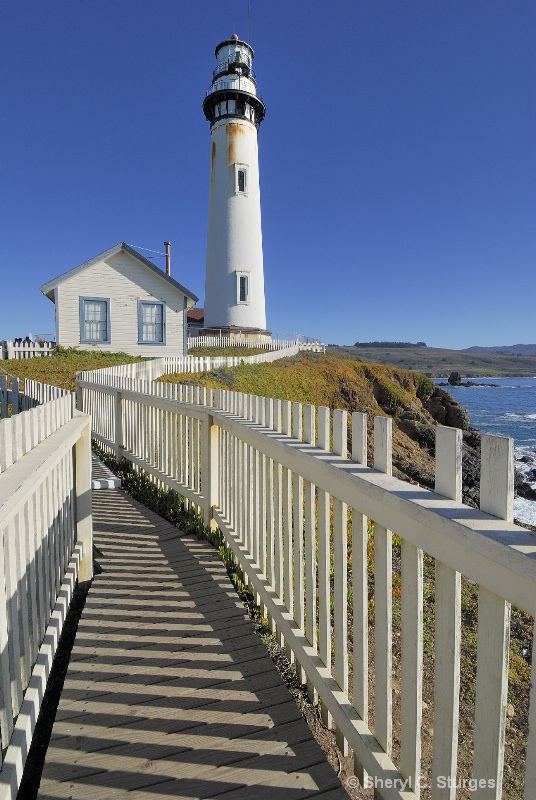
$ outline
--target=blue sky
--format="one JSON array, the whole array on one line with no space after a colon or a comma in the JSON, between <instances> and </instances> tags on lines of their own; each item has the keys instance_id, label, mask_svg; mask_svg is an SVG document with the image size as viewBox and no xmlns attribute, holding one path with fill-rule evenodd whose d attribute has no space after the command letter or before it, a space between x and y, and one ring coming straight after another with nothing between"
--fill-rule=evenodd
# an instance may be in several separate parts
<instances>
[{"instance_id":1,"label":"blue sky","mask_svg":"<svg viewBox=\"0 0 536 800\"><path fill-rule=\"evenodd\" d=\"M425 341L431 346L454 347L535 342L536 256L536 4L531 0L303 0L250 0L254 66L268 111L259 134L267 319L272 331L310 334L331 343L377 340ZM0 339L54 331L54 308L39 292L39 285L123 240L135 246L162 251L164 239L172 240L172 275L203 299L208 195L210 132L200 107L215 65L214 46L234 33L248 39L248 0L84 0L4 0L0 5L0 107L2 111L2 168L0 174Z\"/></svg>"}]
</instances>

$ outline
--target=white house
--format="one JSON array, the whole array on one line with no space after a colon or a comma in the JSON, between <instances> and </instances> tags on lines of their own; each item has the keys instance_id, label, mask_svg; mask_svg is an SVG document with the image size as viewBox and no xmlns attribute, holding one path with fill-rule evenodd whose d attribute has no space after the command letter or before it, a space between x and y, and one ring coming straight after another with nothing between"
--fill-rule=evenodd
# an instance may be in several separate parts
<instances>
[{"instance_id":1,"label":"white house","mask_svg":"<svg viewBox=\"0 0 536 800\"><path fill-rule=\"evenodd\" d=\"M152 357L185 355L187 346L187 311L199 300L195 295L127 244L122 242L44 284L40 289L56 306L56 342L62 346L89 350L94 349Z\"/></svg>"}]
</instances>

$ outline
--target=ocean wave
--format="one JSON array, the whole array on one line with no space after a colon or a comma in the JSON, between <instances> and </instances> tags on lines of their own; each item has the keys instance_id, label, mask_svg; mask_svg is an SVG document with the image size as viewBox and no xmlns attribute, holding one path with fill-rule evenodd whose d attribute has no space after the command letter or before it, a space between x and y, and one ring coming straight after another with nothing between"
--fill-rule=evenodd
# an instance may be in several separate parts
<instances>
[{"instance_id":1,"label":"ocean wave","mask_svg":"<svg viewBox=\"0 0 536 800\"><path fill-rule=\"evenodd\" d=\"M520 420L524 419L529 420L536 420L536 413L524 413L520 414L515 412L505 412L502 416L509 419L513 419Z\"/></svg>"}]
</instances>

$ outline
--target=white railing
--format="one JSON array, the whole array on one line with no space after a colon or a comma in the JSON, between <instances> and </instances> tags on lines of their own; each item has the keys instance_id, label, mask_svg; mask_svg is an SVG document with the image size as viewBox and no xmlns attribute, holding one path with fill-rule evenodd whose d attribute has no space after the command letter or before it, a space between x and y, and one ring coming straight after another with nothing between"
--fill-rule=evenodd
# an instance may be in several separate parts
<instances>
[{"instance_id":1,"label":"white railing","mask_svg":"<svg viewBox=\"0 0 536 800\"><path fill-rule=\"evenodd\" d=\"M5 359L21 359L52 355L55 349L55 343L46 341L39 342L23 341L21 340L9 341L4 340L0 342L0 360Z\"/></svg>"},{"instance_id":2,"label":"white railing","mask_svg":"<svg viewBox=\"0 0 536 800\"><path fill-rule=\"evenodd\" d=\"M392 420L383 416L374 419L374 468L367 467L367 415L351 414L352 443L348 446L347 412L223 391L124 380L114 387L81 380L77 387L78 404L93 417L93 435L117 458L125 458L198 507L207 525L218 526L250 586L305 679L312 697L319 697L325 722L335 722L340 747L353 749L357 776L385 800L417 800L424 780L434 800L453 799L457 782L461 616L461 575L478 585L478 633L473 774L479 800L501 798L507 700L510 603L534 616L536 608L536 541L534 535L512 523L513 479L512 439L482 436L481 509L476 510L461 504L462 431L438 426L436 445L436 489L434 493L391 477ZM423 662L423 555L434 560L435 623L433 765L431 774L421 775L421 742ZM399 652L393 648L393 533L399 537L401 586L400 722L393 717L393 668ZM532 685L524 799L536 797L536 689ZM374 695L369 692L369 580L373 580L374 628ZM348 564L351 568L352 604L348 604ZM373 559L373 578L369 575L368 559ZM373 557L367 549L372 539Z\"/></svg>"},{"instance_id":3,"label":"white railing","mask_svg":"<svg viewBox=\"0 0 536 800\"><path fill-rule=\"evenodd\" d=\"M0 755L0 800L15 800L52 663L76 581L90 580L92 575L91 458L91 425L89 417L73 410L71 397L67 395L0 421L0 723L3 763Z\"/></svg>"}]
</instances>

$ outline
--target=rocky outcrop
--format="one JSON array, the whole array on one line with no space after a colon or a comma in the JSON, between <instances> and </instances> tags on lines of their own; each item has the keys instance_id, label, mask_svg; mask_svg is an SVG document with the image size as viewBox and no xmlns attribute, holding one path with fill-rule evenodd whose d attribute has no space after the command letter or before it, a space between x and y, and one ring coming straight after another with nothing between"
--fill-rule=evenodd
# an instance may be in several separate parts
<instances>
[{"instance_id":1,"label":"rocky outcrop","mask_svg":"<svg viewBox=\"0 0 536 800\"><path fill-rule=\"evenodd\" d=\"M448 379L448 384L452 386L460 386L461 384L461 376L459 372L455 371L456 372L451 372L451 373Z\"/></svg>"},{"instance_id":2,"label":"rocky outcrop","mask_svg":"<svg viewBox=\"0 0 536 800\"><path fill-rule=\"evenodd\" d=\"M465 430L469 430L469 415L466 409L454 400L450 394L442 389L436 388L432 395L423 405L424 409L428 411L436 422L440 424L452 427L457 427Z\"/></svg>"}]
</instances>

